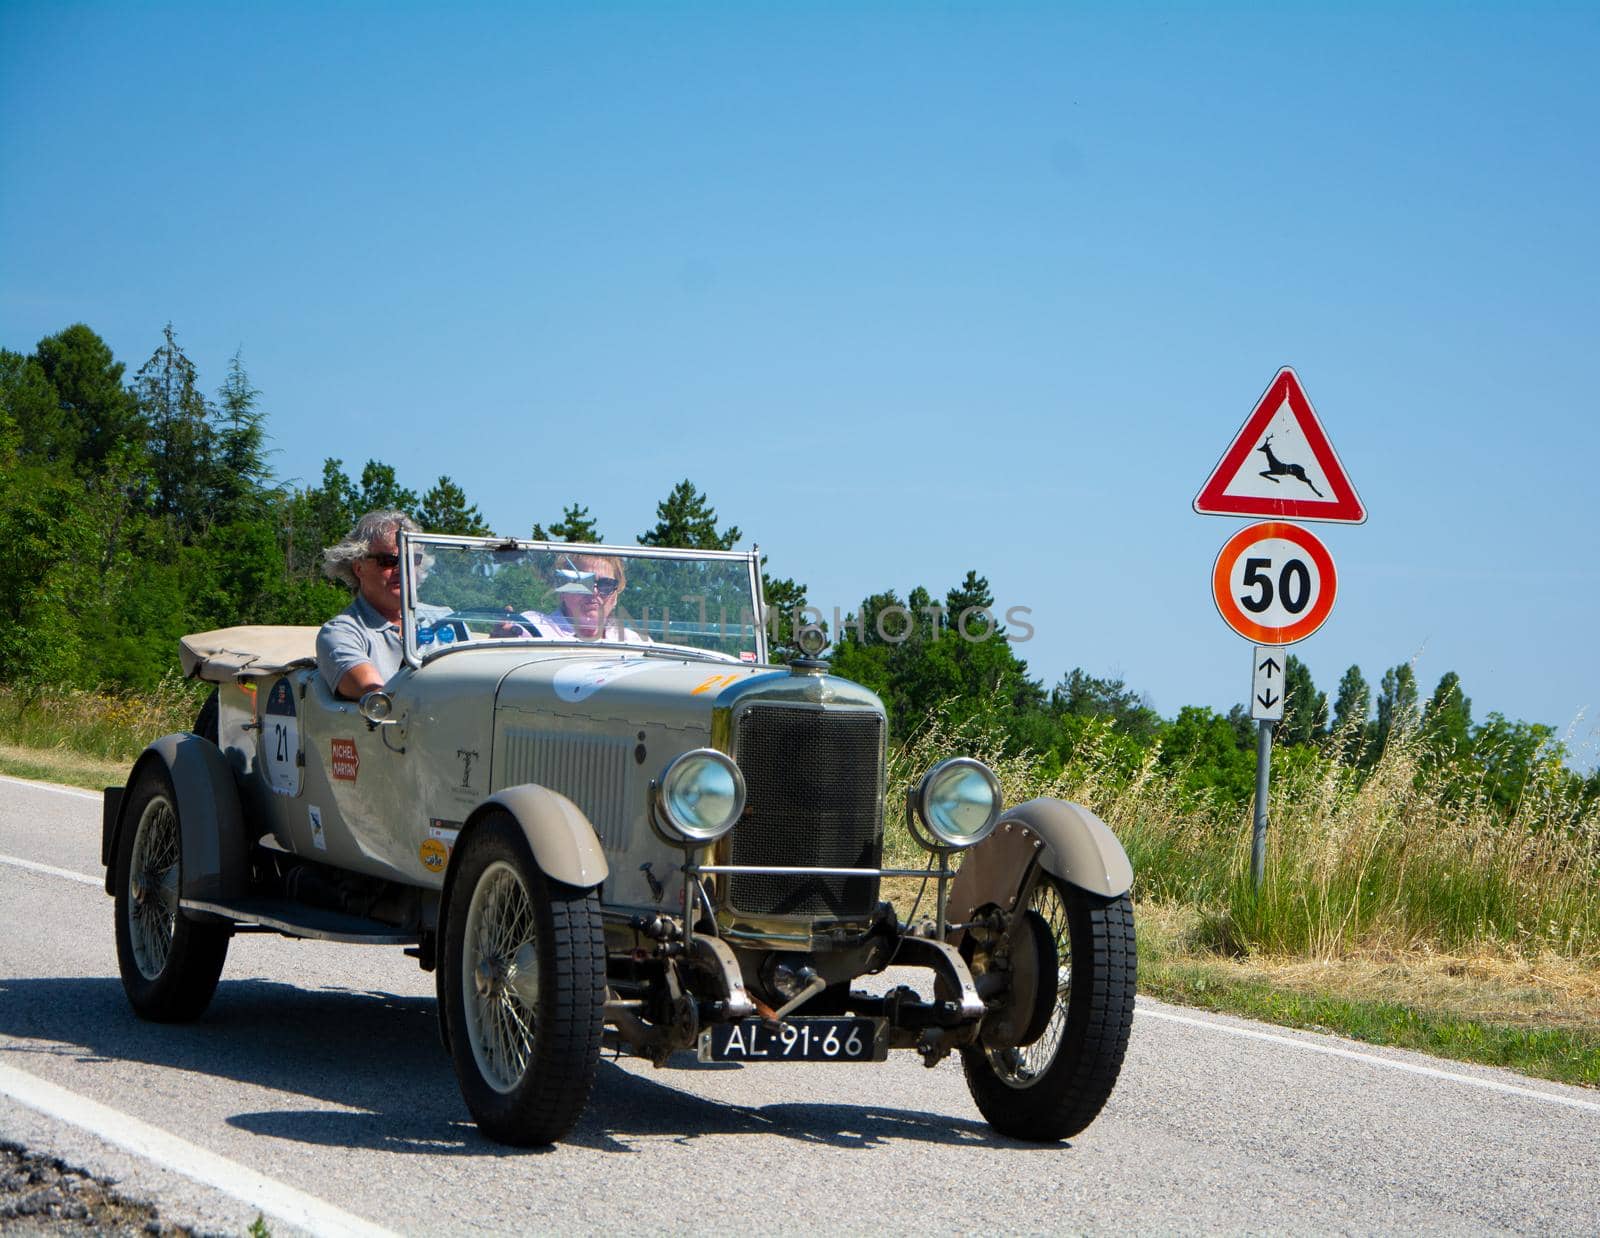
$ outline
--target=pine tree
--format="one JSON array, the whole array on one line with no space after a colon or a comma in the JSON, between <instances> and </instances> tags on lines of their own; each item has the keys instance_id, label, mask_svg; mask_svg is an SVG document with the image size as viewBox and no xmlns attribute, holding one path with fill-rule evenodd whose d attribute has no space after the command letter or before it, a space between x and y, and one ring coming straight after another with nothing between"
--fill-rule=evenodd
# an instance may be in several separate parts
<instances>
[{"instance_id":1,"label":"pine tree","mask_svg":"<svg viewBox=\"0 0 1600 1238\"><path fill-rule=\"evenodd\" d=\"M258 406L260 392L250 383L239 352L230 359L227 378L219 389L216 410L215 504L220 522L259 517L265 510L270 489L270 471L266 462L264 413Z\"/></svg>"},{"instance_id":2,"label":"pine tree","mask_svg":"<svg viewBox=\"0 0 1600 1238\"><path fill-rule=\"evenodd\" d=\"M367 512L382 510L398 510L415 517L419 501L415 491L398 485L395 468L370 458L363 469L356 505L358 516Z\"/></svg>"},{"instance_id":3,"label":"pine tree","mask_svg":"<svg viewBox=\"0 0 1600 1238\"><path fill-rule=\"evenodd\" d=\"M418 522L425 531L453 535L483 536L491 532L476 505L468 504L464 491L445 474L423 495L417 515Z\"/></svg>"},{"instance_id":4,"label":"pine tree","mask_svg":"<svg viewBox=\"0 0 1600 1238\"><path fill-rule=\"evenodd\" d=\"M200 390L196 369L178 344L170 321L163 330L163 341L135 377L134 388L148 431L153 508L186 543L211 523L215 516L212 487L215 476L215 441L210 408Z\"/></svg>"},{"instance_id":5,"label":"pine tree","mask_svg":"<svg viewBox=\"0 0 1600 1238\"><path fill-rule=\"evenodd\" d=\"M673 488L668 497L657 505L657 525L637 538L639 544L653 546L704 549L732 549L742 536L742 531L735 526L719 532L716 527L717 515L706 497L698 491L689 479L685 479Z\"/></svg>"},{"instance_id":6,"label":"pine tree","mask_svg":"<svg viewBox=\"0 0 1600 1238\"><path fill-rule=\"evenodd\" d=\"M1340 680L1334 704L1332 732L1342 746L1341 759L1351 763L1358 758L1367 737L1368 717L1371 707L1370 688L1358 665L1351 665Z\"/></svg>"},{"instance_id":7,"label":"pine tree","mask_svg":"<svg viewBox=\"0 0 1600 1238\"><path fill-rule=\"evenodd\" d=\"M536 522L532 527L531 538L536 541L561 541L569 543L600 543L604 540L586 506L574 503L565 507L562 520L555 523L547 530L542 524Z\"/></svg>"},{"instance_id":8,"label":"pine tree","mask_svg":"<svg viewBox=\"0 0 1600 1238\"><path fill-rule=\"evenodd\" d=\"M1422 723L1422 736L1430 763L1455 761L1469 756L1471 749L1471 702L1461 691L1459 674L1450 670L1441 678L1428 704Z\"/></svg>"},{"instance_id":9,"label":"pine tree","mask_svg":"<svg viewBox=\"0 0 1600 1238\"><path fill-rule=\"evenodd\" d=\"M1418 722L1418 694L1413 666L1408 663L1402 663L1386 671L1380 683L1380 692L1377 704L1377 721L1368 761L1375 761L1393 735L1413 730Z\"/></svg>"},{"instance_id":10,"label":"pine tree","mask_svg":"<svg viewBox=\"0 0 1600 1238\"><path fill-rule=\"evenodd\" d=\"M1303 662L1293 655L1286 655L1284 667L1284 683L1285 709L1284 718L1278 729L1279 742L1287 744L1311 744L1324 734L1327 721L1327 695L1317 691L1309 669Z\"/></svg>"}]
</instances>

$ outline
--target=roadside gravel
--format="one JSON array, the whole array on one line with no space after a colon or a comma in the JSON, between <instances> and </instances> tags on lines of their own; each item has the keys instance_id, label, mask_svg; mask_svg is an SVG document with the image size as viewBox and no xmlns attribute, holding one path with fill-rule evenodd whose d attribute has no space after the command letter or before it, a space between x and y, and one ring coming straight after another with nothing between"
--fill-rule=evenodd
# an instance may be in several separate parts
<instances>
[{"instance_id":1,"label":"roadside gravel","mask_svg":"<svg viewBox=\"0 0 1600 1238\"><path fill-rule=\"evenodd\" d=\"M192 1230L162 1222L156 1209L119 1198L111 1183L98 1180L56 1159L28 1152L14 1143L0 1142L0 1230L9 1235L59 1235L90 1234L121 1238L144 1238L155 1235L191 1238Z\"/></svg>"}]
</instances>

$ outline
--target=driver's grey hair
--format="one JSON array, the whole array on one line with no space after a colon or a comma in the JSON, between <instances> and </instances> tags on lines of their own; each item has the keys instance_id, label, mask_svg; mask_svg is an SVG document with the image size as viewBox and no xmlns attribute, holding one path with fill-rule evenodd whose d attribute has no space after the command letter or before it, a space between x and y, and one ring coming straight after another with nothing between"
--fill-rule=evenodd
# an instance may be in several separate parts
<instances>
[{"instance_id":1,"label":"driver's grey hair","mask_svg":"<svg viewBox=\"0 0 1600 1238\"><path fill-rule=\"evenodd\" d=\"M362 516L342 540L324 549L322 556L324 573L331 579L343 584L354 592L360 587L353 569L353 563L369 554L374 543L389 536L397 536L401 529L418 534L422 529L406 512L395 510L371 511Z\"/></svg>"}]
</instances>

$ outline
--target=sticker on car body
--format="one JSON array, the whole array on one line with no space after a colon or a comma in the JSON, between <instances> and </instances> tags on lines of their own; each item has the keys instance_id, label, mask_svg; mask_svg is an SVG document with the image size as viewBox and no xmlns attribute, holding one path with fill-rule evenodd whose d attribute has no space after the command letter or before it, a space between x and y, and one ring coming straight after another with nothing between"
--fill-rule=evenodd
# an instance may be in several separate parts
<instances>
[{"instance_id":1,"label":"sticker on car body","mask_svg":"<svg viewBox=\"0 0 1600 1238\"><path fill-rule=\"evenodd\" d=\"M313 844L320 850L327 851L327 845L320 808L314 805L308 805L308 819L311 831Z\"/></svg>"},{"instance_id":2,"label":"sticker on car body","mask_svg":"<svg viewBox=\"0 0 1600 1238\"><path fill-rule=\"evenodd\" d=\"M331 774L334 779L354 782L358 780L360 761L356 741L352 738L332 738L331 742Z\"/></svg>"},{"instance_id":3,"label":"sticker on car body","mask_svg":"<svg viewBox=\"0 0 1600 1238\"><path fill-rule=\"evenodd\" d=\"M299 795L301 777L298 721L294 694L287 676L274 682L263 709L260 743L261 758L268 786L275 794Z\"/></svg>"},{"instance_id":4,"label":"sticker on car body","mask_svg":"<svg viewBox=\"0 0 1600 1238\"><path fill-rule=\"evenodd\" d=\"M553 683L558 697L565 701L582 701L608 684L651 667L651 663L647 658L625 658L627 659L583 661L564 666L554 674Z\"/></svg>"}]
</instances>

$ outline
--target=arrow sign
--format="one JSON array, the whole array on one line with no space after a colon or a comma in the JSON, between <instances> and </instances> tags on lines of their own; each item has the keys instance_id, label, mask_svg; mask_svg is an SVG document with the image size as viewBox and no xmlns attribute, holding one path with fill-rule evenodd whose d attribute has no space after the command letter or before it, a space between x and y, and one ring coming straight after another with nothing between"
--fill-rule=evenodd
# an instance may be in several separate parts
<instances>
[{"instance_id":1,"label":"arrow sign","mask_svg":"<svg viewBox=\"0 0 1600 1238\"><path fill-rule=\"evenodd\" d=\"M1285 366L1273 379L1193 501L1193 509L1200 514L1231 515L1363 524L1367 517L1365 509L1293 369Z\"/></svg>"},{"instance_id":2,"label":"arrow sign","mask_svg":"<svg viewBox=\"0 0 1600 1238\"><path fill-rule=\"evenodd\" d=\"M1282 669L1273 656L1275 651L1270 647L1254 646L1253 659L1251 714L1252 719L1260 721L1280 721L1284 715L1284 695L1279 691L1275 691L1272 682L1275 675L1281 677Z\"/></svg>"}]
</instances>

